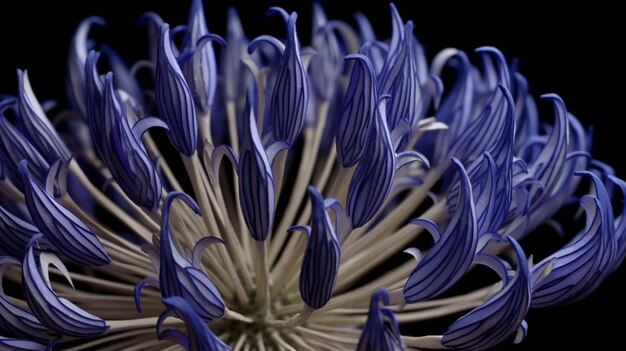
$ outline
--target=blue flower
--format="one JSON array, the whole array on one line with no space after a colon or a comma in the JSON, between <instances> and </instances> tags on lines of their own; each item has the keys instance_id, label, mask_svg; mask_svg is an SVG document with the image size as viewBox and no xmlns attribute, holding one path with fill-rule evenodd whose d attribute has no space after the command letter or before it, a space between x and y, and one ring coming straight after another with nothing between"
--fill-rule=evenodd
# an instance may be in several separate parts
<instances>
[{"instance_id":1,"label":"blue flower","mask_svg":"<svg viewBox=\"0 0 626 351\"><path fill-rule=\"evenodd\" d=\"M196 152L198 135L198 125L192 93L173 52L168 24L161 24L155 78L155 101L162 118L169 127L169 138L174 147L181 153L187 156L191 156Z\"/></svg>"},{"instance_id":2,"label":"blue flower","mask_svg":"<svg viewBox=\"0 0 626 351\"><path fill-rule=\"evenodd\" d=\"M285 44L283 44L275 38L267 36L262 36L255 39L250 43L248 51L252 53L260 42L266 42L275 46L282 54L269 104L269 113L274 137L287 143L292 146L298 137L304 125L306 111L309 101L309 86L308 79L300 53L300 46L296 31L296 22L297 16L295 12L290 15L281 8L273 7L269 9L268 14L280 14L283 18L287 32Z\"/></svg>"},{"instance_id":3,"label":"blue flower","mask_svg":"<svg viewBox=\"0 0 626 351\"><path fill-rule=\"evenodd\" d=\"M523 320L530 306L531 296L531 282L529 269L525 254L517 242L513 238L508 239L515 253L517 266L516 271L511 275L507 270L507 264L499 258L486 254L481 254L477 256L476 262L486 265L498 273L502 281L502 289L482 305L476 308L456 321L444 334L441 342L445 347L463 350L482 350L490 348L504 341L517 330L518 333L514 342L518 343L525 337L527 328L526 322Z\"/></svg>"},{"instance_id":4,"label":"blue flower","mask_svg":"<svg viewBox=\"0 0 626 351\"><path fill-rule=\"evenodd\" d=\"M390 302L390 298L386 289L382 288L372 294L366 323L363 328L356 350L359 351L372 351L376 350L385 351L404 350L405 346L400 335L400 329L396 318L391 310L387 306Z\"/></svg>"}]
</instances>

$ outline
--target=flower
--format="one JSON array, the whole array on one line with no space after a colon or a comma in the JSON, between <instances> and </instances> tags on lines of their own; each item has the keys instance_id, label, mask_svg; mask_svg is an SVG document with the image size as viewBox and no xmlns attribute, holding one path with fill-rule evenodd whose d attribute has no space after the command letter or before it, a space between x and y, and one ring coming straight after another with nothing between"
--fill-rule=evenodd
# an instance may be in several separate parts
<instances>
[{"instance_id":1,"label":"flower","mask_svg":"<svg viewBox=\"0 0 626 351\"><path fill-rule=\"evenodd\" d=\"M249 40L235 10L230 10L225 40L209 31L201 0L192 0L187 24L171 26L153 12L143 17L150 50L136 67L127 67L119 52L90 37L91 26L107 27L102 19L93 16L80 23L71 43L66 88L69 110L57 115L41 99L33 73L20 70L14 96L0 95L0 276L11 288L0 288L0 349L43 350L59 346L71 348L225 350L229 349L398 350L416 348L488 349L512 339L521 343L530 329L524 318L535 309L575 302L595 291L626 257L626 206L615 216L612 203L622 198L626 185L608 166L592 158L587 132L555 93L542 96L554 109L554 123L543 128L525 77L494 47L480 47L473 53L444 49L429 63L409 21L391 4L391 39L379 40L364 15L357 15L357 27L327 17L320 5L314 7L310 44L304 41L298 15L273 6L267 13L281 16L286 31ZM580 204L587 220L565 245L535 263L525 239L537 226L551 222L561 208ZM413 322L450 314L459 319L437 335L420 336ZM468 290L461 282L481 272L480 264L498 273L476 290ZM134 77L139 67L148 67L149 77ZM416 240L427 230L432 240Z\"/></svg>"}]
</instances>

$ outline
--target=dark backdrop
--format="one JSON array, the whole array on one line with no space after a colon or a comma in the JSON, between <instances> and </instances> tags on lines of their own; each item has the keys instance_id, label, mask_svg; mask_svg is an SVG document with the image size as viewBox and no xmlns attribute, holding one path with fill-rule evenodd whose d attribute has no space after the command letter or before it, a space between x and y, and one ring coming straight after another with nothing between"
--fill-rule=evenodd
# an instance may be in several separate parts
<instances>
[{"instance_id":1,"label":"dark backdrop","mask_svg":"<svg viewBox=\"0 0 626 351\"><path fill-rule=\"evenodd\" d=\"M519 2L515 5L487 4L453 4L449 2L396 1L404 20L412 19L415 23L415 33L426 48L430 58L444 47L458 47L470 53L477 46L492 45L501 49L507 58L517 57L535 95L556 91L564 98L568 108L587 126L595 126L594 156L614 166L619 176L626 177L626 165L621 161L626 142L621 122L625 117L622 109L624 96L624 58L615 51L623 45L624 22L618 22L619 10L601 5L557 7ZM82 1L16 1L10 6L6 2L0 12L0 93L16 93L15 68L29 69L34 90L40 99L62 98L65 61L71 35L80 20L89 15L100 15L110 23L105 30L98 29L94 34L121 51L126 52L131 60L142 58L145 52L144 31L134 27L138 15L148 10L157 11L169 24L176 25L185 22L188 1L110 0L86 0ZM566 307L531 311L528 316L529 337L521 346L505 345L502 349L524 350L580 347L584 344L594 344L601 349L617 347L622 339L626 287L621 283L626 276L626 270L623 266L609 278L601 288L584 301ZM308 37L310 2L269 1L263 0L252 4L241 1L230 2L204 1L210 30L223 35L226 8L230 4L237 5L249 38L264 33L282 35L282 26L277 18L265 19L264 12L271 4L300 12L298 24L304 42ZM390 32L389 11L387 1L346 3L336 0L322 2L330 18L350 19L356 9L370 17L380 38L387 38ZM543 108L551 118L550 108Z\"/></svg>"}]
</instances>

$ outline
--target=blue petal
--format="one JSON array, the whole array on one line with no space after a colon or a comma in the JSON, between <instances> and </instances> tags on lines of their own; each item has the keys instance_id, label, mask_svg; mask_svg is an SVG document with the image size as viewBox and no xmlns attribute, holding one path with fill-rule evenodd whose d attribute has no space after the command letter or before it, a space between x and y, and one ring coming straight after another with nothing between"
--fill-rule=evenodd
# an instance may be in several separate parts
<instances>
[{"instance_id":1,"label":"blue petal","mask_svg":"<svg viewBox=\"0 0 626 351\"><path fill-rule=\"evenodd\" d=\"M81 309L66 299L58 296L52 289L48 277L48 264L52 263L68 277L67 271L59 259L53 254L46 252L40 252L39 260L35 257L33 245L29 245L24 258L22 274L22 283L25 297L29 307L38 320L50 330L59 334L78 337L87 337L100 335L108 328L104 320Z\"/></svg>"},{"instance_id":2,"label":"blue petal","mask_svg":"<svg viewBox=\"0 0 626 351\"><path fill-rule=\"evenodd\" d=\"M359 161L364 150L370 124L376 111L376 105L378 100L376 84L376 77L369 59L362 54L347 55L345 60L353 60L354 63L349 85L343 100L343 111L339 119L336 136L337 154L339 161L343 167L349 167L354 165Z\"/></svg>"},{"instance_id":3,"label":"blue petal","mask_svg":"<svg viewBox=\"0 0 626 351\"><path fill-rule=\"evenodd\" d=\"M87 37L90 29L92 25L96 24L101 26L105 25L105 21L99 17L92 16L85 19L80 23L76 31L72 40L68 60L68 66L66 80L65 84L66 94L73 108L78 111L84 119L87 115L87 109L88 99L86 99L84 94L86 81L85 70L84 66L86 61L90 44Z\"/></svg>"},{"instance_id":4,"label":"blue petal","mask_svg":"<svg viewBox=\"0 0 626 351\"><path fill-rule=\"evenodd\" d=\"M110 72L106 78L102 105L104 110L100 127L104 128L97 133L102 135L100 149L103 160L117 182L128 197L139 206L152 210L156 210L160 202L162 187L161 180L156 168L141 141L141 134L151 127L162 125L149 118L140 119L131 130L125 108L121 104L113 88L113 76Z\"/></svg>"},{"instance_id":5,"label":"blue petal","mask_svg":"<svg viewBox=\"0 0 626 351\"><path fill-rule=\"evenodd\" d=\"M501 290L487 301L459 319L447 330L442 339L442 343L445 347L463 350L484 350L495 346L504 341L520 327L529 308L531 291L528 262L522 249L513 238L508 238L515 252L517 265L517 270L512 278L505 281Z\"/></svg>"},{"instance_id":6,"label":"blue petal","mask_svg":"<svg viewBox=\"0 0 626 351\"><path fill-rule=\"evenodd\" d=\"M400 335L400 331L398 323L394 315L390 309L386 307L389 303L389 295L386 289L382 288L372 294L367 320L362 330L360 338L356 350L359 351L388 351L403 350L406 348Z\"/></svg>"},{"instance_id":7,"label":"blue petal","mask_svg":"<svg viewBox=\"0 0 626 351\"><path fill-rule=\"evenodd\" d=\"M25 133L33 145L49 163L53 163L59 158L64 164L72 157L67 147L61 140L59 136L50 122L39 102L35 96L30 84L27 72L18 70L18 97L17 104L19 112L19 122Z\"/></svg>"},{"instance_id":8,"label":"blue petal","mask_svg":"<svg viewBox=\"0 0 626 351\"><path fill-rule=\"evenodd\" d=\"M187 30L183 39L182 46L183 50L193 52L192 56L185 64L181 64L181 68L191 92L198 111L205 113L209 112L214 101L218 78L216 62L214 51L210 43L200 44L198 41L211 35L211 38L220 41L225 46L224 40L210 33L209 32L204 14L204 9L201 0L193 0L190 10L187 26Z\"/></svg>"},{"instance_id":9,"label":"blue petal","mask_svg":"<svg viewBox=\"0 0 626 351\"><path fill-rule=\"evenodd\" d=\"M422 113L422 99L420 87L417 76L412 37L413 24L410 20L404 28L404 30L399 37L398 46L394 48L393 39L390 48L390 54L387 59L386 65L381 73L378 89L381 94L388 94L391 96L390 101L387 105L387 121L391 132L399 125L401 120L407 123L409 126L414 127Z\"/></svg>"},{"instance_id":10,"label":"blue petal","mask_svg":"<svg viewBox=\"0 0 626 351\"><path fill-rule=\"evenodd\" d=\"M320 3L314 3L313 8L313 16L314 20L312 34L311 47L318 53L311 58L309 69L311 84L316 95L321 101L330 101L335 95L341 75L341 71L343 66L342 58L343 54L340 48L338 40L332 26L328 22Z\"/></svg>"},{"instance_id":11,"label":"blue petal","mask_svg":"<svg viewBox=\"0 0 626 351\"><path fill-rule=\"evenodd\" d=\"M222 52L220 60L221 76L225 78L221 82L223 89L223 94L226 99L232 101L236 101L242 90L242 73L241 60L246 53L249 41L245 35L237 12L234 7L228 8L228 14L226 34L226 41L228 45Z\"/></svg>"},{"instance_id":12,"label":"blue petal","mask_svg":"<svg viewBox=\"0 0 626 351\"><path fill-rule=\"evenodd\" d=\"M548 264L554 264L549 274L534 287L532 305L534 307L546 307L578 301L592 293L613 269L616 247L613 214L609 197L600 179L591 173L583 173L591 178L595 186L596 196L586 195L581 200L581 204L585 210L587 218L586 229L573 238L571 242L555 253L547 257L533 268L533 272L538 271Z\"/></svg>"},{"instance_id":13,"label":"blue petal","mask_svg":"<svg viewBox=\"0 0 626 351\"><path fill-rule=\"evenodd\" d=\"M47 346L27 339L18 339L3 337L5 336L0 336L0 348L4 351L45 351L47 348Z\"/></svg>"},{"instance_id":14,"label":"blue petal","mask_svg":"<svg viewBox=\"0 0 626 351\"><path fill-rule=\"evenodd\" d=\"M127 93L137 105L142 107L144 109L147 107L144 100L144 93L138 81L135 77L133 73L119 53L118 53L111 48L105 45L100 48L107 57L111 65L111 69L114 74L114 85L119 89Z\"/></svg>"},{"instance_id":15,"label":"blue petal","mask_svg":"<svg viewBox=\"0 0 626 351\"><path fill-rule=\"evenodd\" d=\"M396 157L385 116L385 104L383 99L378 107L368 134L367 145L361 159L350 182L347 199L347 214L351 221L354 228L361 227L374 217L385 201L391 190L396 166Z\"/></svg>"},{"instance_id":16,"label":"blue petal","mask_svg":"<svg viewBox=\"0 0 626 351\"><path fill-rule=\"evenodd\" d=\"M178 297L163 298L163 302L168 308L161 316L157 324L157 334L160 339L167 335L160 331L161 325L164 320L163 316L167 316L171 311L175 313L177 317L185 321L187 332L186 340L183 341L183 345L188 344L188 350L209 351L230 351L231 349L212 332L197 312L185 299ZM168 335L181 335L180 331L179 333L171 333ZM173 340L180 343L180 339L176 338ZM171 327L165 330L173 330Z\"/></svg>"},{"instance_id":17,"label":"blue petal","mask_svg":"<svg viewBox=\"0 0 626 351\"><path fill-rule=\"evenodd\" d=\"M29 169L37 180L43 182L46 177L46 172L49 167L48 163L45 159L27 139L9 122L0 109L0 160L4 167L11 173L12 179L22 186L21 178L17 172L17 166L21 160L27 160ZM2 103L7 103L6 100Z\"/></svg>"},{"instance_id":18,"label":"blue petal","mask_svg":"<svg viewBox=\"0 0 626 351\"><path fill-rule=\"evenodd\" d=\"M624 201L620 214L617 218L615 222L616 251L614 263L614 269L617 269L621 264L626 256L626 201ZM626 182L613 176L609 176L610 181L617 185L620 189L624 198L626 198Z\"/></svg>"},{"instance_id":19,"label":"blue petal","mask_svg":"<svg viewBox=\"0 0 626 351\"><path fill-rule=\"evenodd\" d=\"M103 98L104 92L104 84L98 73L96 66L100 53L92 50L88 54L84 66L84 87L85 112L88 122L91 136L97 151L102 155L103 153L104 140L106 136L104 132L104 102Z\"/></svg>"},{"instance_id":20,"label":"blue petal","mask_svg":"<svg viewBox=\"0 0 626 351\"><path fill-rule=\"evenodd\" d=\"M332 295L337 278L339 268L340 256L340 244L337 236L330 221L322 195L313 186L309 186L308 190L311 198L312 210L310 227L310 231L303 259L300 277L300 293L302 298L307 305L315 309L319 309L329 301Z\"/></svg>"},{"instance_id":21,"label":"blue petal","mask_svg":"<svg viewBox=\"0 0 626 351\"><path fill-rule=\"evenodd\" d=\"M404 298L407 302L412 303L430 299L443 293L459 280L471 265L475 254L478 240L476 214L470 181L462 165L457 160L453 160L460 174L460 189L455 211L440 238L418 263L416 267L411 273L403 289ZM419 226L422 222L414 222ZM439 230L435 225L434 229Z\"/></svg>"},{"instance_id":22,"label":"blue petal","mask_svg":"<svg viewBox=\"0 0 626 351\"><path fill-rule=\"evenodd\" d=\"M58 252L76 263L93 266L108 265L111 261L105 250L93 232L75 215L60 204L33 179L25 161L21 161L18 167L24 186L25 202L31 217L35 225L54 246Z\"/></svg>"},{"instance_id":23,"label":"blue petal","mask_svg":"<svg viewBox=\"0 0 626 351\"><path fill-rule=\"evenodd\" d=\"M238 168L239 182L239 199L244 219L252 237L257 241L265 241L271 230L274 217L275 196L274 182L270 162L257 131L254 102L254 95L250 92L248 96L247 106L244 115L244 127L242 133L240 147L240 155Z\"/></svg>"},{"instance_id":24,"label":"blue petal","mask_svg":"<svg viewBox=\"0 0 626 351\"><path fill-rule=\"evenodd\" d=\"M2 248L0 248L0 254L8 254L19 258L23 253L26 246L33 236L39 233L38 229L30 223L22 219L0 206L0 241L2 244Z\"/></svg>"},{"instance_id":25,"label":"blue petal","mask_svg":"<svg viewBox=\"0 0 626 351\"><path fill-rule=\"evenodd\" d=\"M15 337L28 339L39 342L47 342L49 338L47 328L43 326L31 312L16 305L6 296L2 286L2 280L5 270L11 265L21 265L20 261L14 258L0 256L0 333Z\"/></svg>"},{"instance_id":26,"label":"blue petal","mask_svg":"<svg viewBox=\"0 0 626 351\"><path fill-rule=\"evenodd\" d=\"M300 46L296 31L296 22L297 16L295 12L290 15L278 8L270 8L269 13L280 13L284 19L287 31L285 47L278 69L276 79L269 103L269 115L274 137L293 146L301 131L304 124L309 98L309 84L300 53ZM249 51L257 46L253 41L250 46Z\"/></svg>"},{"instance_id":27,"label":"blue petal","mask_svg":"<svg viewBox=\"0 0 626 351\"><path fill-rule=\"evenodd\" d=\"M187 156L191 156L196 152L198 135L196 112L191 91L175 58L172 48L168 24L162 24L157 59L157 64L155 78L155 101L162 118L169 126L169 137L171 142L178 151Z\"/></svg>"},{"instance_id":28,"label":"blue petal","mask_svg":"<svg viewBox=\"0 0 626 351\"><path fill-rule=\"evenodd\" d=\"M180 192L170 192L164 201L160 236L160 265L159 280L162 297L180 296L185 299L202 318L208 321L219 318L224 314L225 308L224 302L219 292L208 276L201 270L193 265L181 255L176 246L170 232L169 224L170 206L175 199L180 198L194 210L194 212L199 213L199 208L193 199L187 194Z\"/></svg>"}]
</instances>

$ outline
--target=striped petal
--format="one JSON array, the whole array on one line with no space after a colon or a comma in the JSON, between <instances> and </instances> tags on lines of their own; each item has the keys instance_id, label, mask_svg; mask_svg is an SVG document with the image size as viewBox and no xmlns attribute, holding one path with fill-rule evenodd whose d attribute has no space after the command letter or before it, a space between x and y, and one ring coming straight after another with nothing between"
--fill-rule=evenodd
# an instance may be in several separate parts
<instances>
[{"instance_id":1,"label":"striped petal","mask_svg":"<svg viewBox=\"0 0 626 351\"><path fill-rule=\"evenodd\" d=\"M336 136L337 154L339 161L343 167L349 167L355 165L360 159L364 151L366 142L368 135L369 126L374 117L376 110L376 105L378 100L376 84L376 76L369 58L363 54L364 49L361 49L361 54L347 55L344 59L354 61L351 77L343 102L343 111L339 118Z\"/></svg>"},{"instance_id":2,"label":"striped petal","mask_svg":"<svg viewBox=\"0 0 626 351\"><path fill-rule=\"evenodd\" d=\"M39 233L39 230L32 224L22 219L0 206L0 241L3 245L0 249L0 254L6 254L17 257L20 257L23 253L28 243L33 236Z\"/></svg>"},{"instance_id":3,"label":"striped petal","mask_svg":"<svg viewBox=\"0 0 626 351\"><path fill-rule=\"evenodd\" d=\"M420 116L422 107L420 103L423 99L421 93L416 71L416 64L414 55L412 30L413 32L413 24L410 20L404 27L403 32L399 36L397 47L391 46L387 64L381 74L379 82L379 90L380 94L389 94L391 97L387 107L387 120L390 130L394 130L402 121L412 127L416 124Z\"/></svg>"},{"instance_id":4,"label":"striped petal","mask_svg":"<svg viewBox=\"0 0 626 351\"><path fill-rule=\"evenodd\" d=\"M384 98L379 105L370 128L367 145L361 159L350 182L347 199L347 214L351 221L354 229L362 226L372 219L384 203L391 190L396 166L396 157L385 116L385 102Z\"/></svg>"},{"instance_id":5,"label":"striped petal","mask_svg":"<svg viewBox=\"0 0 626 351\"><path fill-rule=\"evenodd\" d=\"M66 94L73 108L85 119L87 115L87 109L88 99L86 99L84 94L86 82L85 69L85 63L87 58L90 45L88 38L89 31L93 25L105 26L105 22L102 18L93 16L85 19L80 23L73 37L68 58L67 72L65 84Z\"/></svg>"},{"instance_id":6,"label":"striped petal","mask_svg":"<svg viewBox=\"0 0 626 351\"><path fill-rule=\"evenodd\" d=\"M25 134L33 145L50 164L54 163L58 158L64 163L70 159L71 154L67 147L62 141L46 115L43 109L34 94L26 71L18 70L18 96L17 105L19 112L19 122Z\"/></svg>"},{"instance_id":7,"label":"striped petal","mask_svg":"<svg viewBox=\"0 0 626 351\"><path fill-rule=\"evenodd\" d=\"M161 314L157 323L157 334L160 339L170 339L184 346L186 350L201 351L230 351L231 349L212 332L195 309L185 299L174 296L172 297L164 298L163 302L168 308ZM161 326L166 317L170 316L170 314L174 314L185 322L187 331L187 335L182 334L181 332L171 327L161 330Z\"/></svg>"},{"instance_id":8,"label":"striped petal","mask_svg":"<svg viewBox=\"0 0 626 351\"><path fill-rule=\"evenodd\" d=\"M416 267L411 273L404 287L403 292L405 301L412 303L430 299L443 293L458 281L471 265L477 247L478 237L476 217L477 215L474 203L470 181L463 166L459 161L454 159L453 161L457 168L460 175L460 190L454 211L442 235L437 225L426 219L414 219L411 224L422 225L427 229L435 232L433 236L438 239L433 246L418 263Z\"/></svg>"},{"instance_id":9,"label":"striped petal","mask_svg":"<svg viewBox=\"0 0 626 351\"><path fill-rule=\"evenodd\" d=\"M626 201L624 201L620 214L615 221L615 227L616 249L614 264L614 269L618 268L626 257ZM610 181L617 185L620 189L623 196L626 197L626 182L613 176L609 176Z\"/></svg>"},{"instance_id":10,"label":"striped petal","mask_svg":"<svg viewBox=\"0 0 626 351\"><path fill-rule=\"evenodd\" d=\"M43 351L47 350L47 346L27 339L20 339L8 338L0 335L0 348L4 351Z\"/></svg>"},{"instance_id":11,"label":"striped petal","mask_svg":"<svg viewBox=\"0 0 626 351\"><path fill-rule=\"evenodd\" d=\"M10 265L21 266L21 262L15 258L0 256L0 334L14 337L27 339L44 343L48 341L49 337L47 328L43 326L31 312L14 304L6 295L2 286L2 280L4 273Z\"/></svg>"},{"instance_id":12,"label":"striped petal","mask_svg":"<svg viewBox=\"0 0 626 351\"><path fill-rule=\"evenodd\" d=\"M196 152L198 135L198 130L195 107L191 91L186 81L173 53L169 27L167 24L162 24L158 50L155 79L155 100L162 119L170 126L168 135L173 146L182 154L190 156Z\"/></svg>"},{"instance_id":13,"label":"striped petal","mask_svg":"<svg viewBox=\"0 0 626 351\"><path fill-rule=\"evenodd\" d=\"M166 298L176 296L184 298L197 313L204 319L208 321L219 318L224 314L225 308L224 302L218 290L208 276L200 269L192 264L180 254L171 235L169 225L170 208L173 201L179 197L199 215L200 210L195 201L187 194L180 192L172 192L167 195L163 205L162 219L160 237L160 263L159 280L162 296Z\"/></svg>"},{"instance_id":14,"label":"striped petal","mask_svg":"<svg viewBox=\"0 0 626 351\"><path fill-rule=\"evenodd\" d=\"M238 169L239 181L239 199L244 219L252 237L257 241L265 241L271 230L274 217L275 205L275 193L273 176L269 158L261 142L257 130L253 93L249 92L247 106L244 115L244 127L242 131Z\"/></svg>"},{"instance_id":15,"label":"striped petal","mask_svg":"<svg viewBox=\"0 0 626 351\"><path fill-rule=\"evenodd\" d=\"M339 241L328 215L323 197L313 186L309 186L308 190L311 198L312 214L308 239L303 258L300 276L300 294L305 303L312 308L318 309L324 306L331 298L337 278L340 259L340 248Z\"/></svg>"},{"instance_id":16,"label":"striped petal","mask_svg":"<svg viewBox=\"0 0 626 351\"><path fill-rule=\"evenodd\" d=\"M613 214L609 197L604 186L598 177L589 172L583 173L591 178L594 184L596 196L586 195L581 200L581 204L585 210L587 219L585 230L573 238L571 242L533 267L533 272L542 270L545 265L552 264L552 269L548 275L534 286L532 307L545 307L563 304L577 301L587 296L594 291L613 269L616 247Z\"/></svg>"},{"instance_id":17,"label":"striped petal","mask_svg":"<svg viewBox=\"0 0 626 351\"><path fill-rule=\"evenodd\" d=\"M110 263L111 261L104 248L95 235L82 220L59 203L33 179L25 161L21 161L18 167L24 186L25 202L31 217L35 225L60 254L77 263L92 266L102 266Z\"/></svg>"},{"instance_id":18,"label":"striped petal","mask_svg":"<svg viewBox=\"0 0 626 351\"><path fill-rule=\"evenodd\" d=\"M217 84L217 68L215 54L211 44L206 42L203 38L209 38L209 40L216 40L220 42L225 46L224 40L220 37L209 33L203 9L202 0L193 0L191 6L185 34L182 44L183 52L181 56L186 52L192 56L183 64L181 64L181 69L185 77L191 91L198 112L205 114L209 112L214 101Z\"/></svg>"},{"instance_id":19,"label":"striped petal","mask_svg":"<svg viewBox=\"0 0 626 351\"><path fill-rule=\"evenodd\" d=\"M4 167L12 176L12 180L16 181L18 185L23 186L17 170L18 163L23 160L27 160L29 169L38 181L44 181L46 177L46 172L49 167L49 165L45 158L37 150L7 119L2 112L12 103L9 101L5 100L0 103L0 160Z\"/></svg>"},{"instance_id":20,"label":"striped petal","mask_svg":"<svg viewBox=\"0 0 626 351\"><path fill-rule=\"evenodd\" d=\"M22 283L25 299L32 312L42 324L52 331L58 334L77 337L87 337L100 335L105 332L108 327L104 320L81 309L68 300L57 295L52 289L48 276L48 267L51 263L62 272L71 284L71 279L64 265L54 254L47 252L40 252L38 259L35 255L32 243L28 248L23 261L22 278Z\"/></svg>"},{"instance_id":21,"label":"striped petal","mask_svg":"<svg viewBox=\"0 0 626 351\"><path fill-rule=\"evenodd\" d=\"M388 307L390 298L386 289L382 288L372 294L367 320L362 330L356 350L359 351L392 351L405 350L406 347L400 335L400 331L398 323L392 311Z\"/></svg>"},{"instance_id":22,"label":"striped petal","mask_svg":"<svg viewBox=\"0 0 626 351\"><path fill-rule=\"evenodd\" d=\"M287 31L286 40L282 56L277 70L275 82L269 104L269 114L272 128L275 138L286 142L290 145L294 144L304 125L309 98L309 83L300 53L300 45L296 31L296 22L297 16L295 12L288 14L280 8L273 7L267 13L272 14L277 13L283 16ZM266 37L261 37L251 41L248 51L253 52L259 41L267 41Z\"/></svg>"},{"instance_id":23,"label":"striped petal","mask_svg":"<svg viewBox=\"0 0 626 351\"><path fill-rule=\"evenodd\" d=\"M127 108L121 104L113 88L113 74L109 73L105 80L104 95L102 96L103 120L100 125L103 129L96 132L102 135L100 148L102 157L113 177L128 197L138 205L152 211L158 207L161 198L162 184L156 168L141 141L141 135L151 127L167 127L162 121L155 118L144 118L139 120L131 130L126 113Z\"/></svg>"},{"instance_id":24,"label":"striped petal","mask_svg":"<svg viewBox=\"0 0 626 351\"><path fill-rule=\"evenodd\" d=\"M526 326L523 320L529 308L531 291L529 269L526 257L521 247L513 238L508 238L515 252L517 265L516 271L511 278L506 276L506 266L498 257L482 254L477 255L477 262L487 265L503 275L503 287L497 294L453 323L443 336L442 343L445 347L463 350L484 350L495 346L509 338L517 330L524 332ZM516 342L522 341L516 338Z\"/></svg>"}]
</instances>

